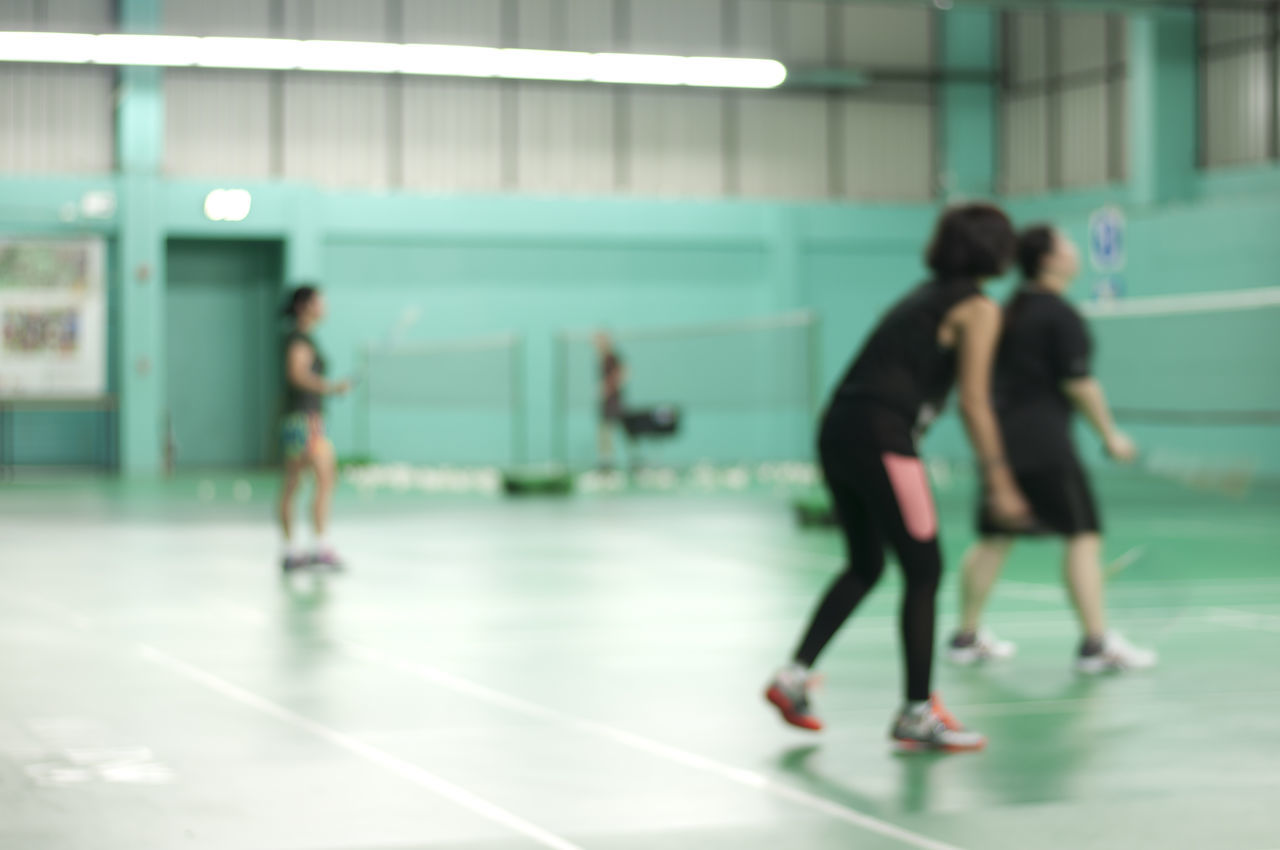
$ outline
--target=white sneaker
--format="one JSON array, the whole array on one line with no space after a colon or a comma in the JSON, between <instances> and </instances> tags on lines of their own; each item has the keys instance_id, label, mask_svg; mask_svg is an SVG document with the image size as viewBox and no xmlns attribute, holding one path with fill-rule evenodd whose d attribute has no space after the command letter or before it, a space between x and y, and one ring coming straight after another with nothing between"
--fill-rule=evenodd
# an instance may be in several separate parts
<instances>
[{"instance_id":1,"label":"white sneaker","mask_svg":"<svg viewBox=\"0 0 1280 850\"><path fill-rule=\"evenodd\" d=\"M1105 636L1101 652L1090 655L1078 655L1075 664L1076 670L1080 673L1088 675L1152 668L1158 663L1158 655L1155 651L1137 647L1131 644L1118 632L1110 632Z\"/></svg>"},{"instance_id":2,"label":"white sneaker","mask_svg":"<svg viewBox=\"0 0 1280 850\"><path fill-rule=\"evenodd\" d=\"M1000 640L988 630L979 630L973 643L965 645L957 645L958 634L953 638L948 650L948 658L954 665L967 666L994 660L1003 660L1013 657L1018 650L1015 643Z\"/></svg>"}]
</instances>

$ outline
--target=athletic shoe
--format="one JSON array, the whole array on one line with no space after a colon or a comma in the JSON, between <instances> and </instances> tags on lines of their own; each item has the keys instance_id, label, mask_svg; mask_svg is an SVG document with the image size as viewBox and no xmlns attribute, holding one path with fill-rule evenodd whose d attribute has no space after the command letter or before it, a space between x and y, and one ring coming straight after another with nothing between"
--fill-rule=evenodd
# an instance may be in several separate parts
<instances>
[{"instance_id":1,"label":"athletic shoe","mask_svg":"<svg viewBox=\"0 0 1280 850\"><path fill-rule=\"evenodd\" d=\"M1143 669L1154 667L1158 661L1158 655L1155 651L1137 647L1131 644L1119 633L1111 632L1105 636L1101 650L1095 653L1078 655L1074 666L1078 672L1087 675Z\"/></svg>"},{"instance_id":2,"label":"athletic shoe","mask_svg":"<svg viewBox=\"0 0 1280 850\"><path fill-rule=\"evenodd\" d=\"M823 722L813 714L809 699L808 692L816 683L816 676L793 669L785 669L778 672L765 692L765 699L778 709L786 723L805 730L817 732L823 729Z\"/></svg>"},{"instance_id":3,"label":"athletic shoe","mask_svg":"<svg viewBox=\"0 0 1280 850\"><path fill-rule=\"evenodd\" d=\"M314 551L309 559L309 564L320 569L336 573L344 571L346 565L333 549L324 548Z\"/></svg>"},{"instance_id":4,"label":"athletic shoe","mask_svg":"<svg viewBox=\"0 0 1280 850\"><path fill-rule=\"evenodd\" d=\"M891 735L898 749L905 752L927 751L960 752L982 750L988 741L985 736L965 729L945 707L936 693L927 704L917 709L904 709L894 725Z\"/></svg>"},{"instance_id":5,"label":"athletic shoe","mask_svg":"<svg viewBox=\"0 0 1280 850\"><path fill-rule=\"evenodd\" d=\"M282 572L287 575L309 566L311 562L310 557L305 555L291 553L285 555L281 563Z\"/></svg>"},{"instance_id":6,"label":"athletic shoe","mask_svg":"<svg viewBox=\"0 0 1280 850\"><path fill-rule=\"evenodd\" d=\"M957 633L953 638L948 649L948 658L954 665L967 666L994 660L1003 660L1013 657L1018 649L1014 643L997 639L993 633L984 629L977 632L972 643L962 644L962 633Z\"/></svg>"}]
</instances>

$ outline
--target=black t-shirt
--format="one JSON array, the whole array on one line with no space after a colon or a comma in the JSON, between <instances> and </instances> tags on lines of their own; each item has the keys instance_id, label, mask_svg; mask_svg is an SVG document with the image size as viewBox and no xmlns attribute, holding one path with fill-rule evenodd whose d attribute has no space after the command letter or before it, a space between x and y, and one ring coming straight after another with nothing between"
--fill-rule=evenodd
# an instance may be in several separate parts
<instances>
[{"instance_id":1,"label":"black t-shirt","mask_svg":"<svg viewBox=\"0 0 1280 850\"><path fill-rule=\"evenodd\" d=\"M287 375L288 352L295 342L301 342L310 347L313 353L312 373L320 378L326 374L327 366L324 358L312 337L294 328L287 336L285 342L285 360L286 366L285 387L285 406L284 410L286 414L303 412L308 413L319 413L323 411L324 400L322 395L305 390L294 385Z\"/></svg>"},{"instance_id":2,"label":"black t-shirt","mask_svg":"<svg viewBox=\"0 0 1280 850\"><path fill-rule=\"evenodd\" d=\"M893 306L873 331L836 390L833 405L868 402L884 411L893 412L900 439L909 439L911 432L925 428L941 409L955 381L956 369L956 350L938 345L938 333L947 314L960 302L981 295L976 282L971 280L936 280L921 284Z\"/></svg>"},{"instance_id":3,"label":"black t-shirt","mask_svg":"<svg viewBox=\"0 0 1280 850\"><path fill-rule=\"evenodd\" d=\"M1073 463L1075 455L1071 432L1073 405L1061 387L1066 380L1090 376L1092 345L1088 330L1080 314L1060 296L1023 286L1006 307L1003 331L997 354L993 387L996 409L1010 462L1016 469L1036 469Z\"/></svg>"}]
</instances>

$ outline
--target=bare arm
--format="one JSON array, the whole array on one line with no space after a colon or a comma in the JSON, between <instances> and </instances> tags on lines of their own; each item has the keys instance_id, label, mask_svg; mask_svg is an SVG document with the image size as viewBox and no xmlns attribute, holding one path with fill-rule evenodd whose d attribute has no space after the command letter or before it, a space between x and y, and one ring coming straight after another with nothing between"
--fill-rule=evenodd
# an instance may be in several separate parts
<instances>
[{"instance_id":1,"label":"bare arm","mask_svg":"<svg viewBox=\"0 0 1280 850\"><path fill-rule=\"evenodd\" d=\"M287 376L290 383L302 390L322 395L327 395L344 392L346 388L345 383L332 384L312 372L315 354L311 347L302 341L293 341L287 350Z\"/></svg>"},{"instance_id":2,"label":"bare arm","mask_svg":"<svg viewBox=\"0 0 1280 850\"><path fill-rule=\"evenodd\" d=\"M1062 390L1079 411L1084 415L1103 442L1108 452L1113 458L1125 462L1131 461L1136 453L1135 447L1116 427L1101 383L1091 376L1068 379L1062 382Z\"/></svg>"},{"instance_id":3,"label":"bare arm","mask_svg":"<svg viewBox=\"0 0 1280 850\"><path fill-rule=\"evenodd\" d=\"M1004 449L992 406L990 389L992 365L999 335L1001 319L998 306L990 300L983 298L974 300L959 309L955 318L958 332L958 350L959 408L978 461L985 476L990 470L998 474L1003 465Z\"/></svg>"},{"instance_id":4,"label":"bare arm","mask_svg":"<svg viewBox=\"0 0 1280 850\"><path fill-rule=\"evenodd\" d=\"M958 337L960 410L985 483L999 514L1012 523L1024 521L1030 513L1017 487L1005 458L1003 442L994 413L991 396L991 378L994 356L1001 325L1000 308L988 298L975 298L957 308L954 319Z\"/></svg>"},{"instance_id":5,"label":"bare arm","mask_svg":"<svg viewBox=\"0 0 1280 850\"><path fill-rule=\"evenodd\" d=\"M1101 385L1093 376L1064 380L1061 388L1078 410L1084 415L1096 432L1104 441L1114 433L1115 428L1111 413Z\"/></svg>"}]
</instances>

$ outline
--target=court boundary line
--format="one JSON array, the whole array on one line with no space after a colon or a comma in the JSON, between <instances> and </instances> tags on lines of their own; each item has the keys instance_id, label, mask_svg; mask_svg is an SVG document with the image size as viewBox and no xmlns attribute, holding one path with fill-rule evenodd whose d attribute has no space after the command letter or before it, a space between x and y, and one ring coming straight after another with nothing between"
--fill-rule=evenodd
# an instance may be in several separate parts
<instances>
[{"instance_id":1,"label":"court boundary line","mask_svg":"<svg viewBox=\"0 0 1280 850\"><path fill-rule=\"evenodd\" d=\"M244 707L250 708L332 745L391 773L473 814L551 850L585 850L582 847L464 788L353 736L315 721L148 644L127 639L120 640L124 647L132 646L143 659ZM102 631L98 621L67 606L25 593L16 594L6 590L3 595L54 621L62 620L68 626L81 632ZM261 615L255 609L244 608L245 614Z\"/></svg>"},{"instance_id":2,"label":"court boundary line","mask_svg":"<svg viewBox=\"0 0 1280 850\"><path fill-rule=\"evenodd\" d=\"M408 675L457 693L534 718L599 737L647 754L763 792L870 832L925 850L963 850L957 846L936 840L771 778L762 773L726 764L709 757L598 721L587 719L482 685L418 661L413 661L351 640L338 640L338 644L349 657Z\"/></svg>"},{"instance_id":3,"label":"court boundary line","mask_svg":"<svg viewBox=\"0 0 1280 850\"><path fill-rule=\"evenodd\" d=\"M348 657L408 675L457 693L534 718L593 735L778 798L870 832L924 850L965 850L959 846L936 840L747 769L738 767L601 722L586 719L485 686L427 665L387 653L348 639L334 641ZM476 814L554 850L585 850L517 815L384 750L308 718L151 645L126 639L142 658L230 700L274 718L385 769ZM61 604L23 594L25 603L83 630L98 629L95 620ZM236 603L224 603L241 612L244 621L251 619L265 625L266 615L254 608Z\"/></svg>"},{"instance_id":4,"label":"court boundary line","mask_svg":"<svg viewBox=\"0 0 1280 850\"><path fill-rule=\"evenodd\" d=\"M431 792L461 808L552 850L584 850L580 846L466 789L355 737L313 720L150 645L140 642L136 647L144 659L229 700L273 718L295 729L308 734Z\"/></svg>"}]
</instances>

